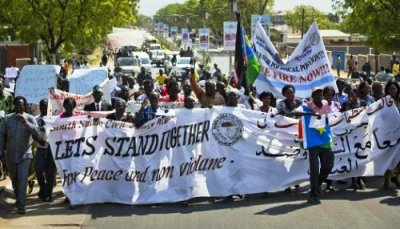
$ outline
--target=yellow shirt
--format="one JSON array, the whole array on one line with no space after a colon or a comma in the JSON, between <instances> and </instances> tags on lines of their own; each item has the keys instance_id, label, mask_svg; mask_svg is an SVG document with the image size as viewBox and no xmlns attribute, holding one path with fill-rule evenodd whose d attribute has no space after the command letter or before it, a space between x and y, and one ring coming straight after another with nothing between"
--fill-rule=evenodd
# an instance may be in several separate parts
<instances>
[{"instance_id":1,"label":"yellow shirt","mask_svg":"<svg viewBox=\"0 0 400 229\"><path fill-rule=\"evenodd\" d=\"M168 76L164 74L163 75L159 75L156 77L156 81L158 84L159 85L163 85L165 80L168 79Z\"/></svg>"},{"instance_id":2,"label":"yellow shirt","mask_svg":"<svg viewBox=\"0 0 400 229\"><path fill-rule=\"evenodd\" d=\"M400 68L400 65L399 64L394 64L393 66L392 73L395 77L399 72Z\"/></svg>"}]
</instances>

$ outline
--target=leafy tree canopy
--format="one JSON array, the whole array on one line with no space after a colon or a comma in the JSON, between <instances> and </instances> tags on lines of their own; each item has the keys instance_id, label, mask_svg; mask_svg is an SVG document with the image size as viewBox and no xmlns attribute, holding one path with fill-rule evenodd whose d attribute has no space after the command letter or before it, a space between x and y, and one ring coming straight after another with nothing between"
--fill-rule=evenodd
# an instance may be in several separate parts
<instances>
[{"instance_id":1,"label":"leafy tree canopy","mask_svg":"<svg viewBox=\"0 0 400 229\"><path fill-rule=\"evenodd\" d=\"M13 35L25 42L32 43L42 40L47 49L48 53L55 54L61 46L67 49L78 51L97 46L107 33L110 32L113 26L124 26L135 22L137 13L137 7L139 0L48 0L44 1L40 0L0 0L0 25L12 28Z\"/></svg>"},{"instance_id":2,"label":"leafy tree canopy","mask_svg":"<svg viewBox=\"0 0 400 229\"><path fill-rule=\"evenodd\" d=\"M353 34L356 33L361 34L365 36L368 44L375 48L387 51L399 51L400 37L399 23L400 19L400 0L332 0L333 5L336 10L343 18L343 27L345 31Z\"/></svg>"},{"instance_id":3,"label":"leafy tree canopy","mask_svg":"<svg viewBox=\"0 0 400 229\"><path fill-rule=\"evenodd\" d=\"M203 27L203 23L212 30L213 33L221 35L223 31L223 21L236 21L235 15L231 12L230 5L230 1L212 0L189 0L182 4L171 4L159 10L156 15L156 21L161 21L170 25L177 26L180 28L186 27L193 28L199 28ZM274 2L273 0L238 0L238 8L242 15L242 22L247 32L250 33L250 22L252 14L262 14L271 13ZM204 21L204 17L206 10L208 13L208 19ZM189 25L187 22L187 18L189 18Z\"/></svg>"},{"instance_id":4,"label":"leafy tree canopy","mask_svg":"<svg viewBox=\"0 0 400 229\"><path fill-rule=\"evenodd\" d=\"M292 11L288 12L286 16L286 22L293 30L293 32L301 32L302 28L302 23L303 11L304 9L304 23L303 32L305 33L309 27L310 27L314 20L318 23L318 27L321 29L335 28L337 26L330 20L333 20L333 16L324 14L324 13L315 8L311 6L301 5L295 7Z\"/></svg>"}]
</instances>

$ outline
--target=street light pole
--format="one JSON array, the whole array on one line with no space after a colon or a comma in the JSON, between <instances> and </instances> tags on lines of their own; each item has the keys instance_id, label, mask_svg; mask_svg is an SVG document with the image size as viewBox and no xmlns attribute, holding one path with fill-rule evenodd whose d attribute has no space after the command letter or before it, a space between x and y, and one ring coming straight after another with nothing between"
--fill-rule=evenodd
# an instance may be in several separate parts
<instances>
[{"instance_id":1,"label":"street light pole","mask_svg":"<svg viewBox=\"0 0 400 229\"><path fill-rule=\"evenodd\" d=\"M209 14L208 16L208 11L205 10L204 13L203 24L203 28L207 27L206 26L205 23L207 22L205 21L209 19L208 18Z\"/></svg>"},{"instance_id":2,"label":"street light pole","mask_svg":"<svg viewBox=\"0 0 400 229\"><path fill-rule=\"evenodd\" d=\"M304 30L304 26L305 14L305 10L306 9L302 8L302 12L301 23L301 39L303 39Z\"/></svg>"},{"instance_id":3,"label":"street light pole","mask_svg":"<svg viewBox=\"0 0 400 229\"><path fill-rule=\"evenodd\" d=\"M230 0L230 5L231 13L236 13L238 11L237 2L236 0ZM229 51L229 75L232 71L232 55L233 57L232 51Z\"/></svg>"}]
</instances>

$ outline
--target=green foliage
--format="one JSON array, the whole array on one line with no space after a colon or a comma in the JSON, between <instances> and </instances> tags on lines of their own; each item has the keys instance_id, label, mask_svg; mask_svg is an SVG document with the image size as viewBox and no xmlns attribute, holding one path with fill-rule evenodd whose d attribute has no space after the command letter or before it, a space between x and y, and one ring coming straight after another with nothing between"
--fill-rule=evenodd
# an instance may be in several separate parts
<instances>
[{"instance_id":1,"label":"green foliage","mask_svg":"<svg viewBox=\"0 0 400 229\"><path fill-rule=\"evenodd\" d=\"M365 36L368 44L377 49L388 51L399 51L400 37L399 23L400 19L400 0L332 0L335 9L343 17L343 29L347 32L354 34L361 34Z\"/></svg>"},{"instance_id":2,"label":"green foliage","mask_svg":"<svg viewBox=\"0 0 400 229\"><path fill-rule=\"evenodd\" d=\"M157 12L156 20L157 22L161 21L170 25L176 26L179 28L203 28L203 22L205 26L211 29L212 33L222 36L223 30L223 21L236 21L235 15L231 12L230 5L230 1L224 0L189 0L182 4L177 3L168 5ZM267 13L271 13L274 0L238 0L238 8L242 15L242 22L247 32L250 33L250 26L251 14L260 14L260 8L262 8L261 14ZM208 12L208 20L204 20L204 16L206 11ZM189 18L189 24L187 24L187 18Z\"/></svg>"},{"instance_id":3,"label":"green foliage","mask_svg":"<svg viewBox=\"0 0 400 229\"><path fill-rule=\"evenodd\" d=\"M302 19L303 9L304 11L304 28L303 26L304 32L303 30L304 34L313 22L314 20L318 23L318 27L321 29L331 29L336 27L335 24L330 21L330 17L326 15L322 12L315 8L311 6L301 5L294 7L293 11L287 13L286 18L286 22L293 30L293 32L301 32L302 28Z\"/></svg>"},{"instance_id":4,"label":"green foliage","mask_svg":"<svg viewBox=\"0 0 400 229\"><path fill-rule=\"evenodd\" d=\"M203 50L202 53L202 62L206 67L209 66L210 66L210 65L212 61L212 60L211 56L209 52L205 50Z\"/></svg>"},{"instance_id":5,"label":"green foliage","mask_svg":"<svg viewBox=\"0 0 400 229\"><path fill-rule=\"evenodd\" d=\"M139 15L138 18L137 22L137 26L141 28L145 28L151 30L152 26L152 18L144 15Z\"/></svg>"},{"instance_id":6,"label":"green foliage","mask_svg":"<svg viewBox=\"0 0 400 229\"><path fill-rule=\"evenodd\" d=\"M48 0L44 1L40 0L0 0L0 24L9 26L13 28L16 37L28 43L34 43L40 39L42 40L47 49L47 52L52 54L56 53L60 47L64 46L66 50L82 51L97 46L108 32L110 32L113 26L124 26L133 23L136 19L138 0Z\"/></svg>"}]
</instances>

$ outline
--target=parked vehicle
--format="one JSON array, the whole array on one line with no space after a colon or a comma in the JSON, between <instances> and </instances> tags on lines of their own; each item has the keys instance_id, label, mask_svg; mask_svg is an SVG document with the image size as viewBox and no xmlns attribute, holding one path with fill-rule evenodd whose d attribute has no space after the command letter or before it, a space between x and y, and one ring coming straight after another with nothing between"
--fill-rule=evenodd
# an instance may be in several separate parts
<instances>
[{"instance_id":1,"label":"parked vehicle","mask_svg":"<svg viewBox=\"0 0 400 229\"><path fill-rule=\"evenodd\" d=\"M159 44L150 44L149 48L149 52L148 52L151 62L151 64L157 64L157 66L160 66L160 60L163 60L165 51L161 49L161 45Z\"/></svg>"},{"instance_id":2,"label":"parked vehicle","mask_svg":"<svg viewBox=\"0 0 400 229\"><path fill-rule=\"evenodd\" d=\"M140 52L135 54L136 55L139 57L140 62L140 66L145 68L146 72L152 73L151 72L151 61L148 54L144 52Z\"/></svg>"},{"instance_id":3,"label":"parked vehicle","mask_svg":"<svg viewBox=\"0 0 400 229\"><path fill-rule=\"evenodd\" d=\"M193 66L191 63L191 58L189 57L178 57L175 65L170 74L170 75L175 77L177 80L178 81L182 81L188 77L188 70ZM197 70L199 68L195 66L195 70Z\"/></svg>"},{"instance_id":4,"label":"parked vehicle","mask_svg":"<svg viewBox=\"0 0 400 229\"><path fill-rule=\"evenodd\" d=\"M135 57L119 57L117 60L117 62L122 70L122 73L126 73L130 74L135 73L135 75L139 73L140 71L140 65L138 59Z\"/></svg>"},{"instance_id":5,"label":"parked vehicle","mask_svg":"<svg viewBox=\"0 0 400 229\"><path fill-rule=\"evenodd\" d=\"M154 63L155 63L157 67L159 67L164 64L165 54L165 50L158 50L154 52L153 57Z\"/></svg>"}]
</instances>

